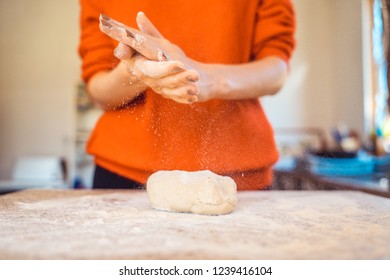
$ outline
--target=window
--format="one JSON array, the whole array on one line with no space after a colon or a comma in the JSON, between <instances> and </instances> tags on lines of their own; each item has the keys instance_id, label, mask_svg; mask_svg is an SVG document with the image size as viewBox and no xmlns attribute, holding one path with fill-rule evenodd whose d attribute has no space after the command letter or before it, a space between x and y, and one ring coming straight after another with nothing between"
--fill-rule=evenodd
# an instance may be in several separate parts
<instances>
[{"instance_id":1,"label":"window","mask_svg":"<svg viewBox=\"0 0 390 280\"><path fill-rule=\"evenodd\" d=\"M389 89L389 81L390 49L389 45L390 41L390 15L389 11L390 5L390 0L367 0L365 9L364 9L366 17L365 24L364 48L365 52L365 67L366 97L365 99L366 119L371 130L374 140L373 150L376 155L380 155L386 152L390 152L390 115L389 110L390 106Z\"/></svg>"}]
</instances>

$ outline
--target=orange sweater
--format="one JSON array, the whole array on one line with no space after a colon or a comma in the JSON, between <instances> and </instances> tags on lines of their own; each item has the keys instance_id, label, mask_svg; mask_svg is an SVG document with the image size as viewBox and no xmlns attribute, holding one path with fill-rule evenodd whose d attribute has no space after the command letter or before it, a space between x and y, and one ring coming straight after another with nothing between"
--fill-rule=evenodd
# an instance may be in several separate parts
<instances>
[{"instance_id":1,"label":"orange sweater","mask_svg":"<svg viewBox=\"0 0 390 280\"><path fill-rule=\"evenodd\" d=\"M190 105L180 104L162 97L152 91L147 91L125 109L105 112L98 122L89 140L87 151L94 156L97 164L113 172L140 182L145 183L150 174L159 170L185 170L190 171L208 169L219 174L231 176L236 182L239 190L261 189L272 183L272 166L278 157L273 137L273 131L257 99L235 101L227 100L215 100ZM181 47L188 56L196 60L207 63L238 64L274 55L288 61L294 48L294 38L295 24L293 7L290 0L211 0L184 1L170 0L159 1L147 0L113 0L109 1L91 0L81 0L81 39L79 51L83 61L82 67L83 79L87 82L96 72L111 70L119 61L112 55L117 43L98 30L98 14L103 13L132 27L136 27L135 17L138 11L143 11L166 38Z\"/></svg>"}]
</instances>

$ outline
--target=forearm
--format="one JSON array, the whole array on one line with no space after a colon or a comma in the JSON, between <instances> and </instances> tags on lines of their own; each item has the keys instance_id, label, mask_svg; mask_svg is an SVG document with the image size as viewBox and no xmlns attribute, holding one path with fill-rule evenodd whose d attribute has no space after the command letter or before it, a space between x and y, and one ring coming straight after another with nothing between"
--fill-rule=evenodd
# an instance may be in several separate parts
<instances>
[{"instance_id":1,"label":"forearm","mask_svg":"<svg viewBox=\"0 0 390 280\"><path fill-rule=\"evenodd\" d=\"M105 72L99 72L91 78L87 85L87 93L97 106L104 110L113 110L118 109L130 102L147 88L143 83L131 76L125 64L121 61L113 70Z\"/></svg>"},{"instance_id":2,"label":"forearm","mask_svg":"<svg viewBox=\"0 0 390 280\"><path fill-rule=\"evenodd\" d=\"M200 93L202 96L202 90L206 92L207 100L212 99L226 99L231 100L256 98L267 95L272 95L278 92L284 83L288 71L286 62L277 57L268 57L259 61L239 65L203 64L201 68ZM202 81L202 71L206 78Z\"/></svg>"}]
</instances>

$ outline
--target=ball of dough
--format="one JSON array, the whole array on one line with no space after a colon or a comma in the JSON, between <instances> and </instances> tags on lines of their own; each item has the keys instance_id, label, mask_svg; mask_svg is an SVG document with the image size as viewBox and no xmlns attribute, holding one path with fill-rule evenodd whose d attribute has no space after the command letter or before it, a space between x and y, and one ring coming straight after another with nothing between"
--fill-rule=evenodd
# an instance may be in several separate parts
<instances>
[{"instance_id":1,"label":"ball of dough","mask_svg":"<svg viewBox=\"0 0 390 280\"><path fill-rule=\"evenodd\" d=\"M179 212L184 212L209 215L216 215L227 214L233 211L237 203L237 188L236 184L232 178L218 175L208 170L192 172L180 171L159 171L151 175L147 181L146 188L152 207L159 210Z\"/></svg>"}]
</instances>

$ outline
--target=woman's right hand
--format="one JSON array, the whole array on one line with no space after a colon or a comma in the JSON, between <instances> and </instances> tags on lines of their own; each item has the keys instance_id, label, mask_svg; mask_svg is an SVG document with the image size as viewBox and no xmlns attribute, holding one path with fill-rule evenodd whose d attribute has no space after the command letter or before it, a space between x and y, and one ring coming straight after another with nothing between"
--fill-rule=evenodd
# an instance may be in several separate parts
<instances>
[{"instance_id":1,"label":"woman's right hand","mask_svg":"<svg viewBox=\"0 0 390 280\"><path fill-rule=\"evenodd\" d=\"M130 79L130 83L138 81L142 83L164 97L175 101L181 103L189 104L198 101L197 95L199 90L196 82L199 80L199 74L194 70L187 70L182 62L173 60L159 61L155 61L149 60L136 52L132 48L120 42L114 52L114 54L126 67Z\"/></svg>"}]
</instances>

